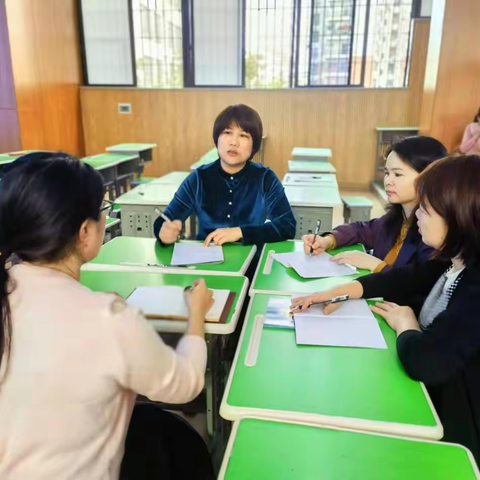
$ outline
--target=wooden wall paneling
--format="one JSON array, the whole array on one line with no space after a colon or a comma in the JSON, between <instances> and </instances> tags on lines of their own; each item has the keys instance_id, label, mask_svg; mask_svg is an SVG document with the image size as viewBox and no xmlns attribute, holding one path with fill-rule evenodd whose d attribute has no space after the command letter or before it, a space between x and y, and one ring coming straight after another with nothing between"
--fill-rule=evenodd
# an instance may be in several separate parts
<instances>
[{"instance_id":1,"label":"wooden wall paneling","mask_svg":"<svg viewBox=\"0 0 480 480\"><path fill-rule=\"evenodd\" d=\"M265 164L271 167L281 178L286 172L291 150L295 146L333 148L333 162L337 168L339 182L344 186L368 188L373 178L376 150L376 126L396 126L415 125L419 124L429 26L429 20L416 21L413 45L410 85L408 89L375 90L350 88L346 89L251 90L245 89L202 89L150 90L85 87L81 89L82 111L87 155L103 152L107 146L125 142L154 142L159 145L154 151L154 161L146 168L146 175L161 175L173 170L186 170L208 150L213 147L212 134L214 120L220 111L229 104L246 103L258 111L262 119L267 137L265 153ZM132 113L128 115L117 114L117 105L124 102L132 104Z\"/></svg>"},{"instance_id":2,"label":"wooden wall paneling","mask_svg":"<svg viewBox=\"0 0 480 480\"><path fill-rule=\"evenodd\" d=\"M433 6L440 9L444 3L444 16L440 13L436 16L432 15L432 21L433 25L431 42L441 47L437 53L437 78L427 75L424 90L424 106L422 110L422 133L429 133L443 142L449 150L453 150L457 148L461 140L464 128L473 121L473 117L480 107L480 48L478 48L478 21L480 17L480 2L476 0L464 0L460 2L452 0L441 0ZM432 94L432 85L435 81L435 90ZM441 25L444 29L439 33Z\"/></svg>"},{"instance_id":3,"label":"wooden wall paneling","mask_svg":"<svg viewBox=\"0 0 480 480\"><path fill-rule=\"evenodd\" d=\"M82 82L79 41L77 24L76 1L72 0L7 0L7 16L9 26L13 68L22 142L23 148L61 149L78 156L84 155L84 144L79 95L79 87Z\"/></svg>"}]
</instances>

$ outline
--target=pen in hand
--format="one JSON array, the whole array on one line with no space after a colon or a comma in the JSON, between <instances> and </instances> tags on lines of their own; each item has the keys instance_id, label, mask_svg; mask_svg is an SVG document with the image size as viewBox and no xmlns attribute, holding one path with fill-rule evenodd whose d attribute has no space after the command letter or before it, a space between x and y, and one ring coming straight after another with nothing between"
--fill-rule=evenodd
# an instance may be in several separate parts
<instances>
[{"instance_id":1,"label":"pen in hand","mask_svg":"<svg viewBox=\"0 0 480 480\"><path fill-rule=\"evenodd\" d=\"M342 295L326 300L322 302L313 302L309 304L307 308L309 308L313 306L324 304L326 306L330 304L344 302L349 300L349 296L347 293L346 295ZM298 305L294 307L293 307L290 312L292 313L297 310L300 310L302 307L302 305Z\"/></svg>"},{"instance_id":2,"label":"pen in hand","mask_svg":"<svg viewBox=\"0 0 480 480\"><path fill-rule=\"evenodd\" d=\"M171 222L171 220L167 217L163 211L157 208L155 208L155 212L166 222Z\"/></svg>"},{"instance_id":3,"label":"pen in hand","mask_svg":"<svg viewBox=\"0 0 480 480\"><path fill-rule=\"evenodd\" d=\"M316 238L316 237L319 233L321 226L321 219L318 219L317 221L313 239L310 251L310 256L312 256L314 250L313 246L315 242Z\"/></svg>"}]
</instances>

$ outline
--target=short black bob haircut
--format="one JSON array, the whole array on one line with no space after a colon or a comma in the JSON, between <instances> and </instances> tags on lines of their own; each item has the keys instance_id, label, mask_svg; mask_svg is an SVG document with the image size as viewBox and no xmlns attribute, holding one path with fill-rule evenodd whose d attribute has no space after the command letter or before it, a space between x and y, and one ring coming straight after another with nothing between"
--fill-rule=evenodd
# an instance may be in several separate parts
<instances>
[{"instance_id":1,"label":"short black bob haircut","mask_svg":"<svg viewBox=\"0 0 480 480\"><path fill-rule=\"evenodd\" d=\"M259 150L261 145L263 133L263 128L261 119L259 115L255 110L248 106L243 104L229 106L222 111L216 118L213 129L213 139L216 146L218 147L218 139L224 130L230 127L232 124L237 125L243 130L251 135L252 139L252 152L249 158L250 161Z\"/></svg>"},{"instance_id":2,"label":"short black bob haircut","mask_svg":"<svg viewBox=\"0 0 480 480\"><path fill-rule=\"evenodd\" d=\"M458 257L462 259L466 267L480 267L480 155L467 155L455 157L448 157L435 162L430 166L417 178L416 185L419 204L424 208L427 203L444 219L448 229L444 242L435 256L448 259Z\"/></svg>"}]
</instances>

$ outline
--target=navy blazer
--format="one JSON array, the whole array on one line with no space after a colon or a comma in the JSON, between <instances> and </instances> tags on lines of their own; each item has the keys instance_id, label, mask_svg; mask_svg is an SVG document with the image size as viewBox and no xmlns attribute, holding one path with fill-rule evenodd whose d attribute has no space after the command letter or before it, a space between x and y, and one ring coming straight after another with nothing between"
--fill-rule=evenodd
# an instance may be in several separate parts
<instances>
[{"instance_id":1,"label":"navy blazer","mask_svg":"<svg viewBox=\"0 0 480 480\"><path fill-rule=\"evenodd\" d=\"M243 244L259 244L285 240L295 237L296 221L284 191L283 186L274 172L265 166L248 161L242 170L234 174L229 174L222 169L220 159L214 162L200 167L192 172L183 182L165 211L166 217L184 222L192 213L196 214L198 223L197 240L203 240L213 231L219 228L241 227ZM158 217L154 225L154 232L157 239L164 220Z\"/></svg>"}]
</instances>

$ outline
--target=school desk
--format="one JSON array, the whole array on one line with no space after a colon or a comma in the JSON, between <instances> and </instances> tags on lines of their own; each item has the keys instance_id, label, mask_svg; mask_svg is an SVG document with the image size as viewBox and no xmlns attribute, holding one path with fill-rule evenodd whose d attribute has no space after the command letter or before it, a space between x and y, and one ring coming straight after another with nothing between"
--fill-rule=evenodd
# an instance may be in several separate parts
<instances>
[{"instance_id":1,"label":"school desk","mask_svg":"<svg viewBox=\"0 0 480 480\"><path fill-rule=\"evenodd\" d=\"M479 472L471 452L459 445L333 428L322 428L304 424L281 422L251 418L246 418L235 422L226 451L218 479L223 480L369 480L474 480L480 478Z\"/></svg>"},{"instance_id":2,"label":"school desk","mask_svg":"<svg viewBox=\"0 0 480 480\"><path fill-rule=\"evenodd\" d=\"M411 379L406 373L397 357L396 348L396 334L382 318L376 317L389 349L356 348L296 345L294 329L262 327L269 299L275 295L257 294L251 299L219 412L224 419L233 420L248 416L303 422L430 439L440 439L443 435L443 428L423 384Z\"/></svg>"},{"instance_id":3,"label":"school desk","mask_svg":"<svg viewBox=\"0 0 480 480\"><path fill-rule=\"evenodd\" d=\"M159 242L155 239L135 237L121 237L116 238L102 246L98 256L82 268L86 270L121 271L154 272L166 272L176 274L191 274L233 276L244 276L258 248L254 245L245 246L238 243L227 244L223 246L224 262L219 264L212 264L196 265L194 269L182 268L167 268L171 261L174 245L161 246ZM203 243L201 242L187 242L191 243ZM163 267L157 265L168 265Z\"/></svg>"},{"instance_id":4,"label":"school desk","mask_svg":"<svg viewBox=\"0 0 480 480\"><path fill-rule=\"evenodd\" d=\"M208 288L215 289L227 289L236 294L229 314L226 323L206 323L205 327L208 353L208 361L205 386L207 393L207 422L208 430L213 439L217 437L216 433L222 430L222 421L219 416L219 403L224 387L229 366L227 350L227 344L229 335L234 332L242 309L248 286L248 280L241 276L207 276L192 274L179 275L164 273L81 271L81 283L94 291L105 292L115 292L126 299L136 287L171 285L183 287L191 286L196 279L204 278ZM176 334L185 332L188 322L171 320L148 320L158 333L169 334Z\"/></svg>"},{"instance_id":5,"label":"school desk","mask_svg":"<svg viewBox=\"0 0 480 480\"><path fill-rule=\"evenodd\" d=\"M303 241L288 240L282 242L272 243L268 243L264 245L258 265L252 283L250 291L250 295L257 293L286 294L296 293L305 294L329 289L341 284L346 283L363 275L371 273L367 270L358 269L357 273L352 275L339 277L327 278L306 279L299 276L293 268L287 268L282 265L273 258L275 253L304 252ZM365 250L362 245L358 244L352 246L342 247L329 251L332 256L338 253L357 250L364 252Z\"/></svg>"},{"instance_id":6,"label":"school desk","mask_svg":"<svg viewBox=\"0 0 480 480\"><path fill-rule=\"evenodd\" d=\"M301 239L303 235L313 233L318 219L322 221L320 233L332 231L334 227L339 224L343 224L343 205L338 188L326 188L321 185L287 185L285 188L285 193L297 221L295 239Z\"/></svg>"}]
</instances>

